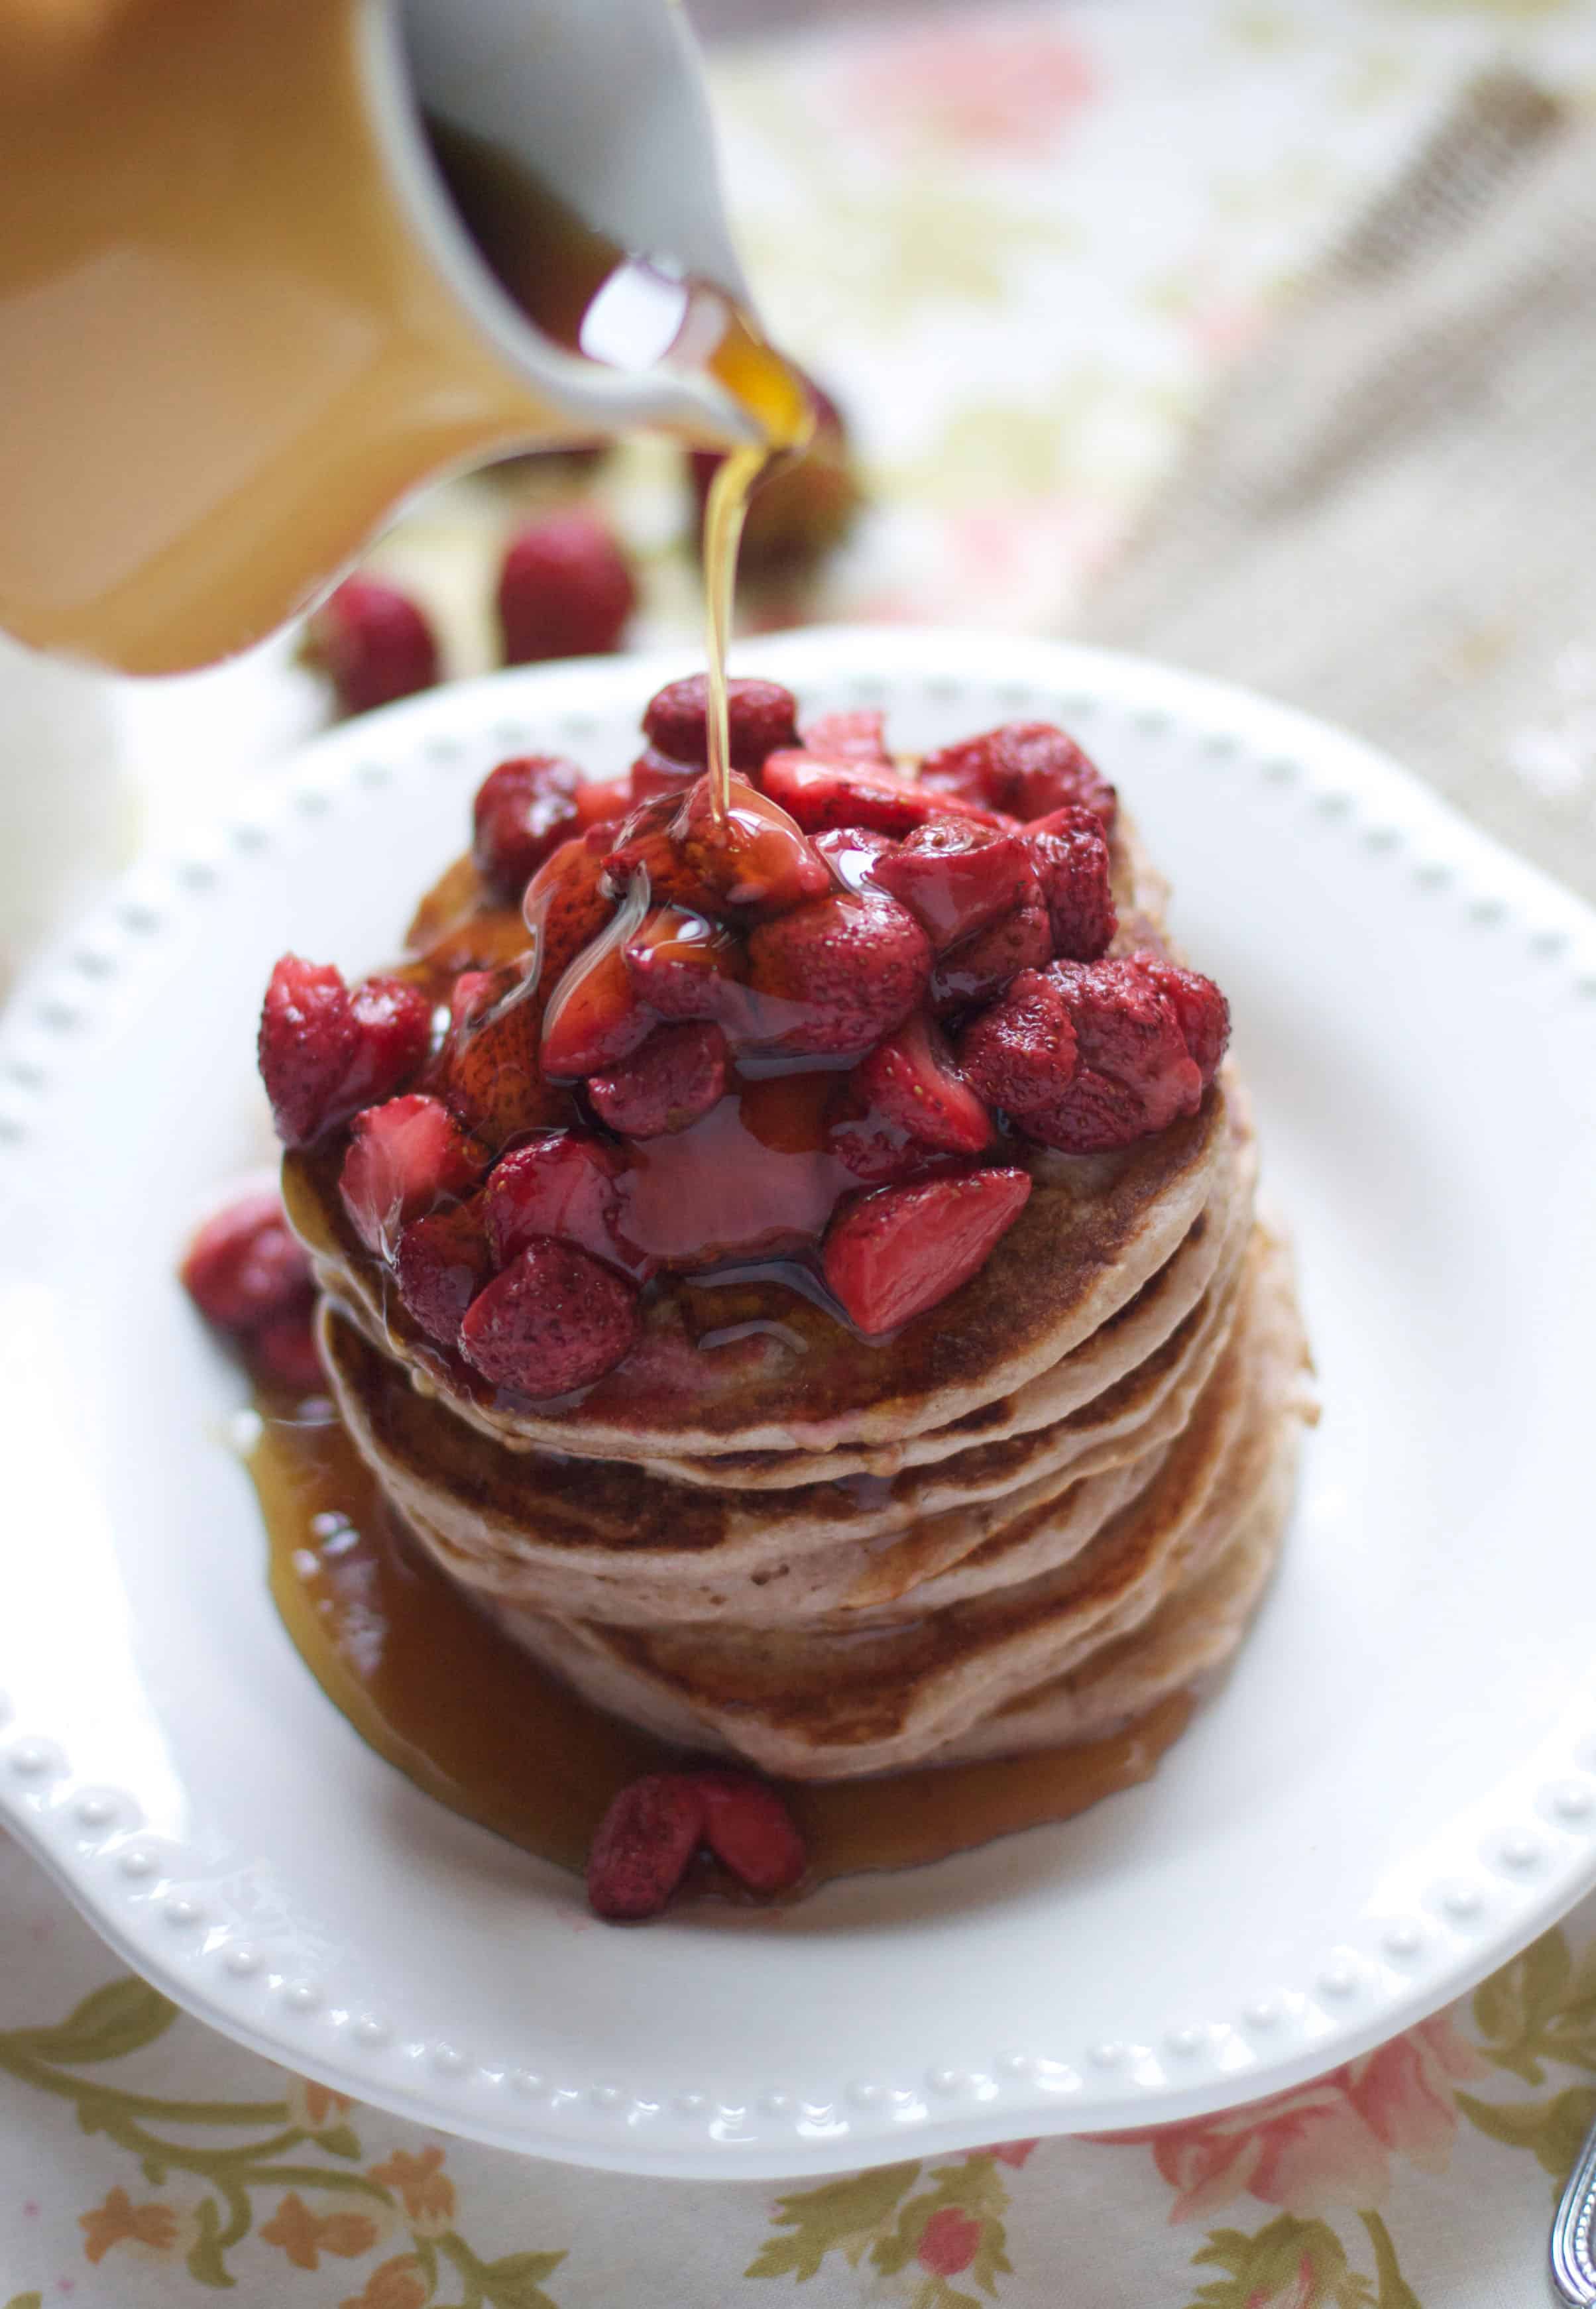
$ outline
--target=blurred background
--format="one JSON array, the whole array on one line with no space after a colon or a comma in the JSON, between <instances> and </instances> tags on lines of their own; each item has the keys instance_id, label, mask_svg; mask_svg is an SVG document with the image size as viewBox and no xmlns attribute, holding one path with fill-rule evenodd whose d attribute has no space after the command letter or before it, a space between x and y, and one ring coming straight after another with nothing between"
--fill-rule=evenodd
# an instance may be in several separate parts
<instances>
[{"instance_id":1,"label":"blurred background","mask_svg":"<svg viewBox=\"0 0 1596 2309\"><path fill-rule=\"evenodd\" d=\"M977 624L1101 639L1227 675L1330 715L1384 744L1495 832L1596 897L1596 0L1052 0L1028 4L689 0L708 48L733 218L767 324L828 395L834 413L807 464L771 480L755 507L739 612L744 632L821 618ZM215 673L139 686L0 657L0 960L7 972L135 845L230 802L294 742L362 696L326 630L314 667L291 635ZM507 547L519 526L577 506L597 517L632 576L637 607L594 641L698 645L695 474L667 445L631 443L589 457L524 459L432 492L373 549L368 574L409 596L435 636L444 676L480 671L507 652L494 602ZM533 618L507 644L520 657L568 648Z\"/></svg>"}]
</instances>

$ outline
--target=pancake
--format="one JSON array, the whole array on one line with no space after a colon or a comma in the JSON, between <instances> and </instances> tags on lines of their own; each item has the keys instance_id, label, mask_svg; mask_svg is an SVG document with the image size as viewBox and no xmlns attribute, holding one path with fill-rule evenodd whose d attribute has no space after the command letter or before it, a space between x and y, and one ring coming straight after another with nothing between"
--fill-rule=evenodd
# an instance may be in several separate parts
<instances>
[{"instance_id":1,"label":"pancake","mask_svg":"<svg viewBox=\"0 0 1596 2309\"><path fill-rule=\"evenodd\" d=\"M293 1152L283 1160L284 1198L291 1224L310 1251L320 1287L345 1306L381 1346L475 1426L505 1440L617 1458L658 1458L737 1450L828 1450L843 1445L886 1443L941 1427L1030 1381L1088 1339L1169 1259L1210 1198L1234 1143L1223 1072L1195 1114L1114 1154L1068 1158L1034 1148L1027 1163L1036 1182L1028 1204L978 1271L955 1293L882 1342L858 1336L828 1307L759 1272L742 1280L663 1275L646 1295L641 1339L621 1364L577 1397L542 1407L494 1388L455 1355L429 1341L388 1290L381 1266L358 1240L341 1206L332 1163Z\"/></svg>"},{"instance_id":2,"label":"pancake","mask_svg":"<svg viewBox=\"0 0 1596 2309\"><path fill-rule=\"evenodd\" d=\"M1182 1433L1146 1487L1058 1569L1032 1573L1034 1532L1007 1544L1016 1580L932 1604L930 1582L912 1591L890 1618L775 1629L698 1623L644 1628L557 1618L499 1604L494 1616L533 1655L599 1703L668 1737L738 1755L788 1777L838 1777L897 1769L924 1761L1021 1696L1080 1670L1090 1656L1145 1623L1183 1579L1198 1577L1217 1561L1262 1500L1304 1408L1305 1352L1286 1256L1271 1242L1226 1350ZM1002 1534L983 1544L1002 1555Z\"/></svg>"}]
</instances>

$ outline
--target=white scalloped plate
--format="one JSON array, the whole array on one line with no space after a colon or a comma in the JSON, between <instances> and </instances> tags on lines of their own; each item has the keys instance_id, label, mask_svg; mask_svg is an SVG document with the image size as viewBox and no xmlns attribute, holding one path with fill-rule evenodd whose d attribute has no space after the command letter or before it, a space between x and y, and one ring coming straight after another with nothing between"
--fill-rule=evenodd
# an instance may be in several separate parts
<instances>
[{"instance_id":1,"label":"white scalloped plate","mask_svg":"<svg viewBox=\"0 0 1596 2309\"><path fill-rule=\"evenodd\" d=\"M1230 991L1263 1127L1267 1186L1296 1227L1325 1404L1281 1574L1235 1674L1149 1785L1085 1816L920 1872L845 1881L785 1913L697 1911L634 1932L592 1924L577 1883L426 1800L360 1743L302 1667L268 1603L254 1495L226 1440L240 1389L186 1310L171 1268L193 1213L268 1146L251 1049L262 982L284 946L367 967L394 951L412 896L459 843L474 783L506 751L553 746L610 774L630 757L638 707L680 657L527 670L448 690L352 724L304 751L267 812L145 868L16 998L0 1041L0 1348L9 1493L0 1805L108 1939L181 2003L255 2047L362 2097L490 2142L598 2166L694 2175L790 2175L1023 2134L1156 2123L1251 2097L1328 2068L1453 1997L1596 1882L1596 1648L1592 1640L1588 1464L1596 1250L1596 920L1352 739L1238 692L1127 660L989 634L813 631L749 647L743 663L791 681L810 706L884 703L898 742L916 748L1018 715L1063 719L1118 780L1175 885L1180 935Z\"/></svg>"}]
</instances>

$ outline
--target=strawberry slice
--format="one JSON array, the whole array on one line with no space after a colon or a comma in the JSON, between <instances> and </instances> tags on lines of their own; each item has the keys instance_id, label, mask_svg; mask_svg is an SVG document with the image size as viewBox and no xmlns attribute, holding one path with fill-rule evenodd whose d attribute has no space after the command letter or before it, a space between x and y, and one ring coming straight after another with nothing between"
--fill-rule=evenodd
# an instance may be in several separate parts
<instances>
[{"instance_id":1,"label":"strawberry slice","mask_svg":"<svg viewBox=\"0 0 1596 2309\"><path fill-rule=\"evenodd\" d=\"M484 883L509 904L519 900L531 876L552 852L578 831L583 821L577 799L585 783L578 765L562 757L531 755L506 759L491 771L478 790L473 803L473 859Z\"/></svg>"},{"instance_id":2,"label":"strawberry slice","mask_svg":"<svg viewBox=\"0 0 1596 2309\"><path fill-rule=\"evenodd\" d=\"M742 772L757 772L772 751L797 744L796 701L792 693L778 684L757 679L737 678L727 682L729 754L730 767ZM677 765L706 768L708 760L707 677L697 673L666 686L651 698L643 715L643 729L651 748Z\"/></svg>"},{"instance_id":3,"label":"strawberry slice","mask_svg":"<svg viewBox=\"0 0 1596 2309\"><path fill-rule=\"evenodd\" d=\"M993 811L951 792L930 790L900 777L895 772L845 757L827 757L802 750L782 750L769 756L761 773L763 789L807 832L815 833L839 826L864 827L900 838L938 815L956 815L1000 829L1007 822Z\"/></svg>"},{"instance_id":4,"label":"strawberry slice","mask_svg":"<svg viewBox=\"0 0 1596 2309\"><path fill-rule=\"evenodd\" d=\"M857 894L836 891L756 928L749 940L750 985L757 999L751 1030L759 1048L784 1055L824 1054L859 1056L910 1015L924 993L932 964L929 940L911 914L885 894L868 888Z\"/></svg>"},{"instance_id":5,"label":"strawberry slice","mask_svg":"<svg viewBox=\"0 0 1596 2309\"><path fill-rule=\"evenodd\" d=\"M611 921L615 903L603 881L604 863L615 838L613 829L600 825L562 844L541 866L527 886L523 903L524 919L533 942L537 982L546 992L551 990L569 964Z\"/></svg>"},{"instance_id":6,"label":"strawberry slice","mask_svg":"<svg viewBox=\"0 0 1596 2309\"><path fill-rule=\"evenodd\" d=\"M399 1234L395 1255L395 1284L400 1300L419 1326L430 1337L447 1345L456 1345L461 1322L471 1302L490 1279L492 1268L479 1198L433 1213L404 1227Z\"/></svg>"},{"instance_id":7,"label":"strawberry slice","mask_svg":"<svg viewBox=\"0 0 1596 2309\"><path fill-rule=\"evenodd\" d=\"M466 1194L481 1176L484 1158L439 1099L412 1094L365 1111L354 1117L339 1183L344 1206L360 1241L374 1252L389 1256L400 1230L444 1198Z\"/></svg>"},{"instance_id":8,"label":"strawberry slice","mask_svg":"<svg viewBox=\"0 0 1596 2309\"><path fill-rule=\"evenodd\" d=\"M684 1022L657 1026L638 1051L617 1067L588 1081L588 1100L602 1121L619 1133L638 1139L663 1137L688 1128L718 1103L726 1089L729 1053L725 1034L717 1025L701 1022Z\"/></svg>"},{"instance_id":9,"label":"strawberry slice","mask_svg":"<svg viewBox=\"0 0 1596 2309\"><path fill-rule=\"evenodd\" d=\"M519 968L461 973L451 992L452 1027L445 1059L443 1095L453 1115L490 1147L498 1147L522 1132L562 1118L566 1103L543 1079L538 1064L542 1013L534 985Z\"/></svg>"},{"instance_id":10,"label":"strawberry slice","mask_svg":"<svg viewBox=\"0 0 1596 2309\"><path fill-rule=\"evenodd\" d=\"M306 1315L315 1301L315 1285L308 1256L290 1230L278 1193L269 1189L240 1196L204 1222L191 1239L178 1277L203 1318L221 1330L242 1336L283 1316Z\"/></svg>"},{"instance_id":11,"label":"strawberry slice","mask_svg":"<svg viewBox=\"0 0 1596 2309\"><path fill-rule=\"evenodd\" d=\"M688 788L704 773L702 763L676 761L648 745L632 764L628 783L631 803L635 806L665 794L683 797Z\"/></svg>"},{"instance_id":12,"label":"strawberry slice","mask_svg":"<svg viewBox=\"0 0 1596 2309\"><path fill-rule=\"evenodd\" d=\"M430 1037L430 1007L418 990L392 977L369 980L351 993L339 972L331 965L314 965L290 953L274 966L263 1007L257 1047L259 1066L281 1140L291 1146L308 1145L359 1107L386 1096L420 1067Z\"/></svg>"},{"instance_id":13,"label":"strawberry slice","mask_svg":"<svg viewBox=\"0 0 1596 2309\"><path fill-rule=\"evenodd\" d=\"M970 936L1024 902L1035 877L1025 839L1018 832L998 833L970 820L951 817L933 820L916 829L877 862L871 878L906 905L922 923L939 952Z\"/></svg>"},{"instance_id":14,"label":"strawberry slice","mask_svg":"<svg viewBox=\"0 0 1596 2309\"><path fill-rule=\"evenodd\" d=\"M628 970L641 998L661 1016L671 1020L711 1019L732 1022L746 1001L740 989L748 967L742 942L733 932L685 908L664 907L649 911L621 948Z\"/></svg>"},{"instance_id":15,"label":"strawberry slice","mask_svg":"<svg viewBox=\"0 0 1596 2309\"><path fill-rule=\"evenodd\" d=\"M891 768L892 761L884 740L884 714L875 708L836 712L818 716L805 727L801 746L808 753Z\"/></svg>"},{"instance_id":16,"label":"strawberry slice","mask_svg":"<svg viewBox=\"0 0 1596 2309\"><path fill-rule=\"evenodd\" d=\"M627 1240L622 1228L620 1186L627 1164L621 1150L587 1134L568 1130L536 1138L509 1151L496 1164L483 1193L482 1217L495 1263L505 1266L539 1236L567 1241L642 1280L652 1271L652 1264Z\"/></svg>"},{"instance_id":17,"label":"strawberry slice","mask_svg":"<svg viewBox=\"0 0 1596 2309\"><path fill-rule=\"evenodd\" d=\"M592 1384L626 1356L638 1334L637 1292L628 1281L577 1248L545 1238L534 1238L473 1302L461 1325L460 1349L475 1369L496 1385L537 1399L554 1397Z\"/></svg>"},{"instance_id":18,"label":"strawberry slice","mask_svg":"<svg viewBox=\"0 0 1596 2309\"><path fill-rule=\"evenodd\" d=\"M939 1031L923 1012L915 1012L854 1068L851 1085L864 1104L922 1145L942 1152L973 1154L984 1151L994 1136L991 1118L981 1100L956 1070L952 1055Z\"/></svg>"},{"instance_id":19,"label":"strawberry slice","mask_svg":"<svg viewBox=\"0 0 1596 2309\"><path fill-rule=\"evenodd\" d=\"M748 1890L768 1897L790 1890L800 1881L809 1863L806 1846L789 1810L774 1787L750 1774L734 1770L708 1770L691 1775L704 1811L703 1839L719 1862Z\"/></svg>"},{"instance_id":20,"label":"strawberry slice","mask_svg":"<svg viewBox=\"0 0 1596 2309\"><path fill-rule=\"evenodd\" d=\"M1054 953L1062 958L1090 961L1106 952L1118 925L1112 890L1110 853L1102 819L1090 809L1068 805L1028 826L1024 839L1048 906Z\"/></svg>"},{"instance_id":21,"label":"strawberry slice","mask_svg":"<svg viewBox=\"0 0 1596 2309\"><path fill-rule=\"evenodd\" d=\"M1115 790L1071 737L1053 724L1015 722L926 755L920 765L921 783L937 790L996 809L1028 823L1072 804L1094 810L1106 828L1113 826L1117 806Z\"/></svg>"},{"instance_id":22,"label":"strawberry slice","mask_svg":"<svg viewBox=\"0 0 1596 2309\"><path fill-rule=\"evenodd\" d=\"M891 836L865 827L833 827L811 837L813 848L826 860L837 881L846 889L856 893L872 883L876 860L894 852L898 845Z\"/></svg>"},{"instance_id":23,"label":"strawberry slice","mask_svg":"<svg viewBox=\"0 0 1596 2309\"><path fill-rule=\"evenodd\" d=\"M1018 1116L1055 1103L1069 1088L1077 1066L1077 1037L1067 1004L1058 988L1042 973L1029 968L1016 976L998 1001L970 1021L958 1039L958 1061L971 1082L992 1104Z\"/></svg>"},{"instance_id":24,"label":"strawberry slice","mask_svg":"<svg viewBox=\"0 0 1596 2309\"><path fill-rule=\"evenodd\" d=\"M1019 907L938 956L931 981L931 1006L938 1016L945 1016L994 998L1020 970L1039 968L1052 955L1052 931L1047 911L1038 890Z\"/></svg>"},{"instance_id":25,"label":"strawberry slice","mask_svg":"<svg viewBox=\"0 0 1596 2309\"><path fill-rule=\"evenodd\" d=\"M573 963L551 996L543 1023L541 1063L547 1076L571 1079L599 1073L626 1059L647 1039L657 1020L640 996L624 959L625 917L620 917L611 930Z\"/></svg>"},{"instance_id":26,"label":"strawberry slice","mask_svg":"<svg viewBox=\"0 0 1596 2309\"><path fill-rule=\"evenodd\" d=\"M896 1328L950 1296L982 1266L996 1242L1018 1217L1032 1189L1030 1177L1021 1169L979 1170L915 1184L885 1187L842 1206L827 1232L822 1262L826 1282L854 1322L866 1334L878 1335Z\"/></svg>"}]
</instances>

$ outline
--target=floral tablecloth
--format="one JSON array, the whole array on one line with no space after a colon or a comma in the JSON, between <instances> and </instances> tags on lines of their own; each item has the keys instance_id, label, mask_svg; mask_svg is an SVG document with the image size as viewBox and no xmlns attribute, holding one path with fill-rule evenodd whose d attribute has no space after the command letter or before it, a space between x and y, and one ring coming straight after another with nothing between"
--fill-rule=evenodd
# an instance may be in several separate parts
<instances>
[{"instance_id":1,"label":"floral tablecloth","mask_svg":"<svg viewBox=\"0 0 1596 2309\"><path fill-rule=\"evenodd\" d=\"M1316 2084L1252 2110L1115 2142L1022 2142L788 2188L634 2182L512 2159L353 2105L224 2043L125 1975L21 1850L0 1843L0 2305L139 2309L227 2288L251 2309L759 2309L791 2299L831 2309L1519 2309L1537 2297L1552 2193L1596 2107L1596 1903L1453 2011ZM770 320L837 386L854 414L878 509L827 580L818 613L1057 627L1149 500L1217 374L1472 70L1505 50L1576 98L1596 92L1596 10L1578 0L1080 0L1078 4L903 19L728 53L718 67L735 208ZM121 775L153 838L212 798L217 778L258 775L322 708L280 645L218 675L103 695ZM463 484L412 514L382 549L444 617L457 670L481 654L481 603L503 500ZM697 607L675 475L643 450L617 459L601 482L650 572L645 640L692 633ZM13 879L38 881L38 851L13 844Z\"/></svg>"}]
</instances>

